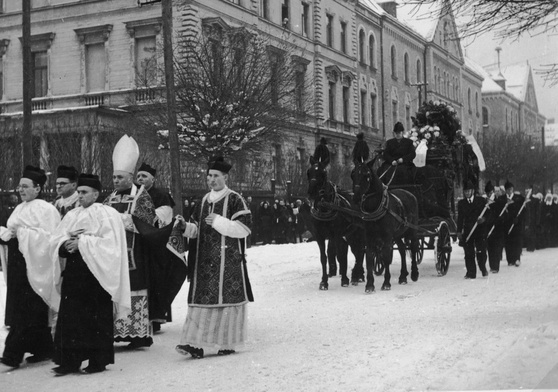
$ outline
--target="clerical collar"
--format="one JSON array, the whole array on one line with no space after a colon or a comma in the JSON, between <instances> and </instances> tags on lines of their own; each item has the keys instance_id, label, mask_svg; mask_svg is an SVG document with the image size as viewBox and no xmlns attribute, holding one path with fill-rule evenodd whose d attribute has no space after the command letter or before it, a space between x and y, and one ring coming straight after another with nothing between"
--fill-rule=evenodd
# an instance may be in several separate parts
<instances>
[{"instance_id":1,"label":"clerical collar","mask_svg":"<svg viewBox=\"0 0 558 392\"><path fill-rule=\"evenodd\" d=\"M218 191L211 190L209 194L208 199L209 202L213 202L217 200L223 196L226 192L228 189L228 188L225 184L225 186L222 190Z\"/></svg>"}]
</instances>

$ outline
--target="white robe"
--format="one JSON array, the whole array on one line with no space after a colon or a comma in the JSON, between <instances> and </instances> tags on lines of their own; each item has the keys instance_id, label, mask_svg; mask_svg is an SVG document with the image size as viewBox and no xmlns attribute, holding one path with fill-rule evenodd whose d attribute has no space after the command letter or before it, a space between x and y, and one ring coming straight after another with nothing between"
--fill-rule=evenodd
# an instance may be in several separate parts
<instances>
[{"instance_id":1,"label":"white robe","mask_svg":"<svg viewBox=\"0 0 558 392\"><path fill-rule=\"evenodd\" d=\"M112 300L115 305L117 317L124 317L131 312L131 299L126 238L124 226L119 213L114 208L97 203L85 208L80 206L68 212L52 236L50 252L53 259L59 260L58 254L60 246L71 237L72 233L78 230L84 230L78 237L78 247L81 255L88 267L105 291L111 295ZM58 261L55 268L55 283L59 288L61 269Z\"/></svg>"}]
</instances>

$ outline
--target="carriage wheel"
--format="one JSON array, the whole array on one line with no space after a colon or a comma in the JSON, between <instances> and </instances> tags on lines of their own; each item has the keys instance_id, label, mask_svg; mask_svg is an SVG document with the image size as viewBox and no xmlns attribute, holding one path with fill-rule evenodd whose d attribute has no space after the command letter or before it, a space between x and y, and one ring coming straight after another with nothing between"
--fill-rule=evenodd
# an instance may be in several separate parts
<instances>
[{"instance_id":1,"label":"carriage wheel","mask_svg":"<svg viewBox=\"0 0 558 392\"><path fill-rule=\"evenodd\" d=\"M418 239L418 248L416 254L416 259L417 265L420 265L423 259L424 253L424 249L425 241L424 237L422 237Z\"/></svg>"},{"instance_id":2,"label":"carriage wheel","mask_svg":"<svg viewBox=\"0 0 558 392\"><path fill-rule=\"evenodd\" d=\"M451 238L449 228L447 222L441 221L437 231L438 235L435 248L436 262L436 268L439 276L443 276L446 274L449 267L452 248L451 243Z\"/></svg>"},{"instance_id":3,"label":"carriage wheel","mask_svg":"<svg viewBox=\"0 0 558 392\"><path fill-rule=\"evenodd\" d=\"M380 276L383 275L384 271L384 267L383 263L379 262L379 260L375 252L371 252L371 256L373 257L374 267L374 273L376 276Z\"/></svg>"}]
</instances>

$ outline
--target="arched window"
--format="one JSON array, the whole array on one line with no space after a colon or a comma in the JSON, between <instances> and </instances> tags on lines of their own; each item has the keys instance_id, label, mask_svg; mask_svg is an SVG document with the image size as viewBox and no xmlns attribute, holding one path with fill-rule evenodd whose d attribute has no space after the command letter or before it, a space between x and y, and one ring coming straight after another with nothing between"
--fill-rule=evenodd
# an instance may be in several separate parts
<instances>
[{"instance_id":1,"label":"arched window","mask_svg":"<svg viewBox=\"0 0 558 392\"><path fill-rule=\"evenodd\" d=\"M475 92L475 105L476 113L478 116L479 112L479 97L478 92Z\"/></svg>"},{"instance_id":2,"label":"arched window","mask_svg":"<svg viewBox=\"0 0 558 392\"><path fill-rule=\"evenodd\" d=\"M392 45L391 48L391 72L392 78L397 78L396 56L396 50L394 45Z\"/></svg>"},{"instance_id":3,"label":"arched window","mask_svg":"<svg viewBox=\"0 0 558 392\"><path fill-rule=\"evenodd\" d=\"M416 82L419 83L422 81L422 67L420 59L418 59L416 63Z\"/></svg>"},{"instance_id":4,"label":"arched window","mask_svg":"<svg viewBox=\"0 0 558 392\"><path fill-rule=\"evenodd\" d=\"M487 107L483 107L482 110L482 122L483 126L488 126L489 124L489 116L488 109Z\"/></svg>"},{"instance_id":5,"label":"arched window","mask_svg":"<svg viewBox=\"0 0 558 392\"><path fill-rule=\"evenodd\" d=\"M469 87L468 91L467 96L468 107L469 113L472 113L471 95L471 90Z\"/></svg>"},{"instance_id":6,"label":"arched window","mask_svg":"<svg viewBox=\"0 0 558 392\"><path fill-rule=\"evenodd\" d=\"M369 59L370 67L374 67L375 69L375 39L373 35L370 35L369 40L368 47L369 45Z\"/></svg>"},{"instance_id":7,"label":"arched window","mask_svg":"<svg viewBox=\"0 0 558 392\"><path fill-rule=\"evenodd\" d=\"M365 34L363 30L361 29L359 32L359 59L360 63L364 64L365 62Z\"/></svg>"},{"instance_id":8,"label":"arched window","mask_svg":"<svg viewBox=\"0 0 558 392\"><path fill-rule=\"evenodd\" d=\"M409 83L409 57L407 53L405 53L404 56L404 81L407 83Z\"/></svg>"}]
</instances>

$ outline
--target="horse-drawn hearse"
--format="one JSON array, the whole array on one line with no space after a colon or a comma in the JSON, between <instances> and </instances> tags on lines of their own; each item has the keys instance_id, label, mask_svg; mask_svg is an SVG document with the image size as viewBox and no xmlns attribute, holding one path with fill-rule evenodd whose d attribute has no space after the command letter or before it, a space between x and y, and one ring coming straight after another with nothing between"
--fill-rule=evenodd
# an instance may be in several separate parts
<instances>
[{"instance_id":1,"label":"horse-drawn hearse","mask_svg":"<svg viewBox=\"0 0 558 392\"><path fill-rule=\"evenodd\" d=\"M425 250L434 250L437 273L442 276L448 272L452 249L452 239L456 239L455 208L455 191L463 180L471 180L478 185L478 165L473 146L461 132L455 110L446 104L429 102L422 106L407 137L412 140L417 150L415 165L380 165L382 150L376 150L374 156L370 157L370 149L360 134L353 150L352 192L345 192L327 180L326 167L329 159L325 142L320 145L311 160L312 165L308 171L309 187L309 197L312 202L311 212L315 223L315 230L323 229L316 237L320 245L323 276L319 289L327 289L325 238L338 244L345 240L355 256L355 265L350 281L355 285L364 280L363 258L366 254L366 292L374 292L374 275L384 274L383 290L390 290L390 267L395 243L401 257L400 285L407 283L406 252L411 256L411 278L414 282L419 278L418 265L422 261ZM346 273L346 259L347 245L337 248L343 287L349 283ZM329 231L323 230L326 226L330 227Z\"/></svg>"}]
</instances>

